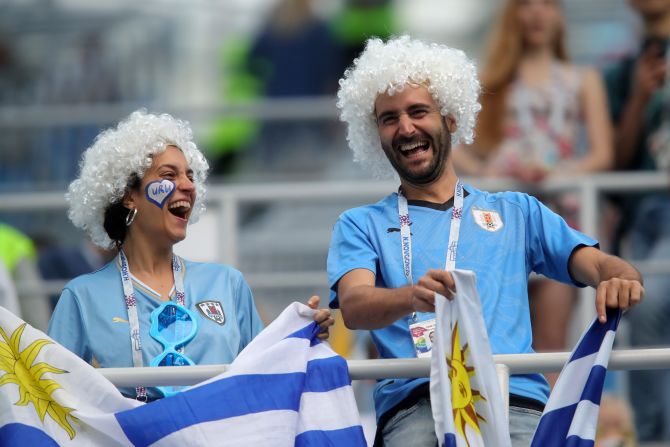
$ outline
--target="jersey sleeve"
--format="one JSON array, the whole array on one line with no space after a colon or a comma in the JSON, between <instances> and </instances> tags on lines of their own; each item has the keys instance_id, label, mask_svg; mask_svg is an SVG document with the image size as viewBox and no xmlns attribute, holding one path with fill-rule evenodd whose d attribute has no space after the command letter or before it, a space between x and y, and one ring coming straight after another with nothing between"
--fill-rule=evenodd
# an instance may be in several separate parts
<instances>
[{"instance_id":1,"label":"jersey sleeve","mask_svg":"<svg viewBox=\"0 0 670 447\"><path fill-rule=\"evenodd\" d=\"M591 246L598 247L597 241L570 227L563 218L548 208L534 197L527 196L528 216L526 220L526 227L527 261L532 271L562 282L575 285L581 287L585 286L575 281L569 274L569 264L570 258L575 249L581 246Z\"/></svg>"},{"instance_id":2,"label":"jersey sleeve","mask_svg":"<svg viewBox=\"0 0 670 447\"><path fill-rule=\"evenodd\" d=\"M236 302L237 314L236 316L240 330L240 344L239 353L247 346L256 335L262 331L264 325L257 311L251 289L240 272L238 283L236 289Z\"/></svg>"},{"instance_id":3,"label":"jersey sleeve","mask_svg":"<svg viewBox=\"0 0 670 447\"><path fill-rule=\"evenodd\" d=\"M60 344L87 362L91 362L91 353L88 341L89 340L79 304L75 294L70 288L65 288L62 292L51 318L48 328L48 335Z\"/></svg>"},{"instance_id":4,"label":"jersey sleeve","mask_svg":"<svg viewBox=\"0 0 670 447\"><path fill-rule=\"evenodd\" d=\"M376 274L376 268L378 261L378 255L361 223L356 221L351 215L344 213L338 220L333 229L327 261L327 267L330 292L330 308L339 308L339 303L337 295L337 282L348 272L355 269L367 269Z\"/></svg>"}]
</instances>

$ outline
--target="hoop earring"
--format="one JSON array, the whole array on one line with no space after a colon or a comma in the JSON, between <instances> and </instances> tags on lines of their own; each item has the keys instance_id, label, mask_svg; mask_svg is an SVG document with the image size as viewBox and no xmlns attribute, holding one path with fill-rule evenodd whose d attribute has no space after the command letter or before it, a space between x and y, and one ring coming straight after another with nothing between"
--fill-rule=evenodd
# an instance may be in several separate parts
<instances>
[{"instance_id":1,"label":"hoop earring","mask_svg":"<svg viewBox=\"0 0 670 447\"><path fill-rule=\"evenodd\" d=\"M128 228L132 224L137 214L138 210L137 208L132 208L128 213L125 220L125 224Z\"/></svg>"}]
</instances>

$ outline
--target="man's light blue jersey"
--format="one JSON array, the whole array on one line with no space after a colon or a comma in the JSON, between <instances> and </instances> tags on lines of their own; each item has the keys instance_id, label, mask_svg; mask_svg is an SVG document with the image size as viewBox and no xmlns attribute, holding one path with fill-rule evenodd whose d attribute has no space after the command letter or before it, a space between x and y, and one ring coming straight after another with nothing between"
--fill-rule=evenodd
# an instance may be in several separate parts
<instances>
[{"instance_id":1,"label":"man's light blue jersey","mask_svg":"<svg viewBox=\"0 0 670 447\"><path fill-rule=\"evenodd\" d=\"M568 263L573 250L581 245L596 246L596 241L569 227L563 219L529 195L514 192L486 193L467 185L456 262L456 268L475 271L477 278L477 285L493 354L533 353L527 286L529 274L533 271L565 283L575 284L568 271ZM338 308L337 284L341 277L353 269L368 269L376 275L376 287L397 288L408 285L404 275L400 239L397 193L393 193L376 204L356 208L343 213L334 227L328 258L328 273L331 290L330 307ZM449 203L441 207L425 202L409 201L412 242L412 271L415 284L429 269L441 269L445 267L452 209ZM409 315L382 329L372 331L372 337L382 358L407 358L416 356L409 330ZM427 383L427 379L388 379L379 381L375 391L375 404L378 418L405 399L417 386ZM540 374L513 375L510 380L510 393L545 402L549 391L547 383ZM433 315L419 315L423 320Z\"/></svg>"},{"instance_id":2,"label":"man's light blue jersey","mask_svg":"<svg viewBox=\"0 0 670 447\"><path fill-rule=\"evenodd\" d=\"M133 367L128 319L118 262L114 260L96 272L80 276L69 282L63 290L49 325L48 335L89 363L94 359L102 367ZM198 330L194 338L185 346L184 353L197 364L230 364L248 343L262 330L263 325L255 307L251 292L241 273L233 268L219 264L190 262L182 260L184 276L185 305L197 315ZM132 280L136 297L144 366L149 366L151 360L163 351L161 344L150 336L150 313L162 303L157 293L133 277ZM135 396L135 390L123 389L124 394ZM149 390L149 397L159 396L155 391ZM174 301L174 287L170 295Z\"/></svg>"}]
</instances>

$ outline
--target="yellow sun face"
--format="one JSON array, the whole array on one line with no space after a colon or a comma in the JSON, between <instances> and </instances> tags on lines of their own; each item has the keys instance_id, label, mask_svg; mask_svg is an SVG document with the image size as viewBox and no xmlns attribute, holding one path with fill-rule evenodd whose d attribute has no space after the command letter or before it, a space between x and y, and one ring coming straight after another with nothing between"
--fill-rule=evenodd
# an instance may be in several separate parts
<instances>
[{"instance_id":1,"label":"yellow sun face","mask_svg":"<svg viewBox=\"0 0 670 447\"><path fill-rule=\"evenodd\" d=\"M452 332L452 340L451 347L452 357L447 356L446 360L449 367L449 376L451 380L452 404L454 423L456 428L468 445L470 445L466 434L466 426L470 426L475 432L481 435L481 431L479 425L479 421L485 422L484 418L476 412L475 402L481 400L486 400L478 390L472 390L469 378L475 374L474 368L466 365L466 360L468 345L466 344L461 349L460 336L458 329L458 323L456 323Z\"/></svg>"},{"instance_id":2,"label":"yellow sun face","mask_svg":"<svg viewBox=\"0 0 670 447\"><path fill-rule=\"evenodd\" d=\"M43 374L48 372L58 374L67 372L43 362L33 364L41 349L52 342L46 339L37 339L22 351L19 353L20 340L26 326L26 322L16 329L10 338L1 326L0 329L0 370L6 373L0 377L0 387L9 384L17 384L19 389L20 399L14 405L25 406L31 402L43 423L46 413L66 431L72 440L76 433L68 419L75 421L79 420L70 414L74 409L61 406L52 397L52 393L61 387L56 381L42 378Z\"/></svg>"}]
</instances>

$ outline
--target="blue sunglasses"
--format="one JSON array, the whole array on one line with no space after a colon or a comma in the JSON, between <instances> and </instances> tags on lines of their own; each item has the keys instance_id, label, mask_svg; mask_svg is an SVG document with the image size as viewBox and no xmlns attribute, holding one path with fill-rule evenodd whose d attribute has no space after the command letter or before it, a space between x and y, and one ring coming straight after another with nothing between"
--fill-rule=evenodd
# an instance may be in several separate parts
<instances>
[{"instance_id":1,"label":"blue sunglasses","mask_svg":"<svg viewBox=\"0 0 670 447\"><path fill-rule=\"evenodd\" d=\"M170 301L163 303L151 313L151 320L150 335L162 345L164 350L150 362L150 366L187 366L195 364L192 360L178 350L191 341L197 332L197 322L195 313L180 304ZM157 388L166 398L184 390L187 386L164 386Z\"/></svg>"}]
</instances>

